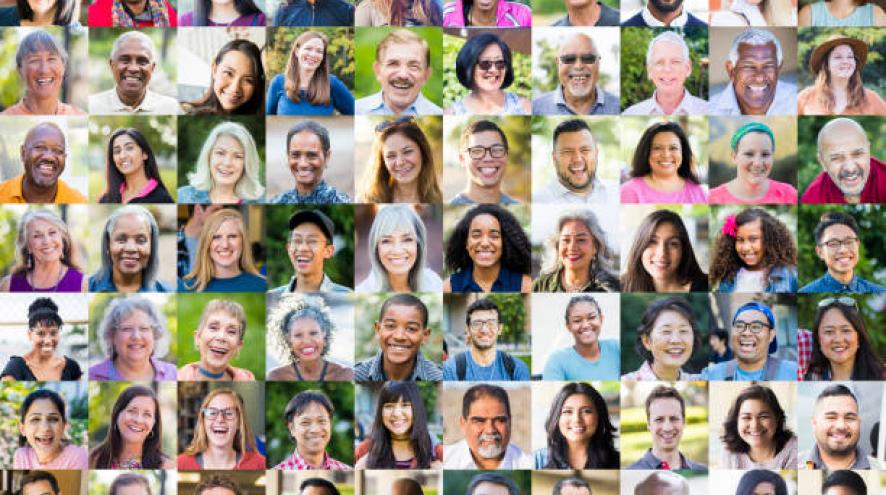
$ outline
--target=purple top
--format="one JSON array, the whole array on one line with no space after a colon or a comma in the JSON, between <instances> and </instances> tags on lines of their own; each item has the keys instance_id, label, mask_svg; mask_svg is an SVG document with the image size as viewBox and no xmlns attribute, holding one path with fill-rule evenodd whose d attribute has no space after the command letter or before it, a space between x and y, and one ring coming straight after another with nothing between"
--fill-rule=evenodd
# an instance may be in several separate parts
<instances>
[{"instance_id":1,"label":"purple top","mask_svg":"<svg viewBox=\"0 0 886 495\"><path fill-rule=\"evenodd\" d=\"M218 26L222 27L235 26L258 26L265 27L267 23L265 13L242 15L231 23L216 23L209 19L207 19L207 26L213 27ZM193 12L189 12L182 15L179 21L180 26L193 26Z\"/></svg>"},{"instance_id":2,"label":"purple top","mask_svg":"<svg viewBox=\"0 0 886 495\"><path fill-rule=\"evenodd\" d=\"M84 274L77 270L69 267L66 273L54 288L43 288L35 289L28 283L26 272L21 272L11 275L9 291L12 292L81 292Z\"/></svg>"},{"instance_id":3,"label":"purple top","mask_svg":"<svg viewBox=\"0 0 886 495\"><path fill-rule=\"evenodd\" d=\"M637 177L625 182L621 187L620 193L621 199L621 203L625 204L640 203L707 203L707 196L704 189L701 185L686 180L682 190L675 192L663 192L657 191L649 186L646 182L643 177Z\"/></svg>"},{"instance_id":4,"label":"purple top","mask_svg":"<svg viewBox=\"0 0 886 495\"><path fill-rule=\"evenodd\" d=\"M114 367L111 359L108 358L89 368L88 374L90 381L121 381L121 378ZM154 381L176 381L177 377L177 371L175 365L160 360L154 357L150 357L150 362L155 371Z\"/></svg>"}]
</instances>

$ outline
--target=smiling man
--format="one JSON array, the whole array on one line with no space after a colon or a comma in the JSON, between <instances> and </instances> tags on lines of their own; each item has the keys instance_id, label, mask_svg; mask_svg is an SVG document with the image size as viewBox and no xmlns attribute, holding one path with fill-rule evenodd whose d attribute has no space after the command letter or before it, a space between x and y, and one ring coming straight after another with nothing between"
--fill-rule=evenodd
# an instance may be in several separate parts
<instances>
[{"instance_id":1,"label":"smiling man","mask_svg":"<svg viewBox=\"0 0 886 495\"><path fill-rule=\"evenodd\" d=\"M879 461L866 455L859 445L862 426L858 403L855 395L845 384L830 385L818 395L815 401L811 424L815 442L812 449L798 454L801 469L821 469L829 471L840 469L871 469L879 466Z\"/></svg>"},{"instance_id":2,"label":"smiling man","mask_svg":"<svg viewBox=\"0 0 886 495\"><path fill-rule=\"evenodd\" d=\"M560 122L553 132L553 148L551 156L557 176L556 180L533 192L533 202L544 203L600 204L618 205L619 192L616 184L610 181L604 181L597 176L599 150L595 139L587 122L581 119L571 119Z\"/></svg>"},{"instance_id":3,"label":"smiling man","mask_svg":"<svg viewBox=\"0 0 886 495\"><path fill-rule=\"evenodd\" d=\"M868 281L856 275L854 270L859 260L859 248L860 244L858 224L852 216L846 213L838 212L824 213L814 231L814 236L816 244L815 251L818 257L825 263L827 270L824 275L799 289L800 293L816 293L820 292L833 293L880 293L886 291L886 288Z\"/></svg>"},{"instance_id":4,"label":"smiling man","mask_svg":"<svg viewBox=\"0 0 886 495\"><path fill-rule=\"evenodd\" d=\"M116 83L115 87L89 97L89 112L95 115L124 114L164 115L181 113L177 99L151 91L148 87L156 66L156 49L150 37L138 31L128 31L118 36L113 45L109 61L110 69Z\"/></svg>"},{"instance_id":5,"label":"smiling man","mask_svg":"<svg viewBox=\"0 0 886 495\"><path fill-rule=\"evenodd\" d=\"M335 252L334 238L335 226L332 220L320 210L309 209L295 212L289 219L290 234L286 247L289 258L295 273L287 284L270 290L269 293L280 294L298 292L352 292L352 289L333 282L324 272L324 266L326 261L332 258Z\"/></svg>"},{"instance_id":6,"label":"smiling man","mask_svg":"<svg viewBox=\"0 0 886 495\"><path fill-rule=\"evenodd\" d=\"M444 446L444 468L449 469L531 469L533 464L532 458L515 445L510 444L511 428L511 410L507 392L499 386L487 384L477 384L468 389L463 396L462 414L458 421L464 439L451 445Z\"/></svg>"},{"instance_id":7,"label":"smiling man","mask_svg":"<svg viewBox=\"0 0 886 495\"><path fill-rule=\"evenodd\" d=\"M648 47L646 57L646 69L648 78L652 81L656 89L650 98L635 104L625 110L624 115L706 115L708 111L708 102L692 95L684 86L693 69L688 47L682 36L672 31L666 31L653 38Z\"/></svg>"},{"instance_id":8,"label":"smiling man","mask_svg":"<svg viewBox=\"0 0 886 495\"><path fill-rule=\"evenodd\" d=\"M559 84L555 90L533 99L532 105L533 115L615 115L620 113L619 97L607 92L598 84L601 57L591 37L581 33L569 36L559 48L557 60Z\"/></svg>"},{"instance_id":9,"label":"smiling man","mask_svg":"<svg viewBox=\"0 0 886 495\"><path fill-rule=\"evenodd\" d=\"M650 392L645 401L645 407L647 419L647 428L652 435L652 447L637 461L626 468L629 469L661 469L670 470L685 469L707 471L707 466L688 459L679 450L679 444L685 428L685 401L675 388L663 385L659 385Z\"/></svg>"},{"instance_id":10,"label":"smiling man","mask_svg":"<svg viewBox=\"0 0 886 495\"><path fill-rule=\"evenodd\" d=\"M730 82L718 95L712 98L710 109L711 115L795 115L797 110L796 101L796 86L778 79L783 61L781 44L771 32L761 29L751 28L742 32L734 39L725 66Z\"/></svg>"},{"instance_id":11,"label":"smiling man","mask_svg":"<svg viewBox=\"0 0 886 495\"><path fill-rule=\"evenodd\" d=\"M622 27L707 27L706 23L701 20L689 12L685 7L683 0L648 0L645 6L642 10L622 24Z\"/></svg>"},{"instance_id":12,"label":"smiling man","mask_svg":"<svg viewBox=\"0 0 886 495\"><path fill-rule=\"evenodd\" d=\"M20 482L21 488L20 495L62 495L58 482L54 475L50 472L39 470L33 470L28 472L22 477Z\"/></svg>"},{"instance_id":13,"label":"smiling man","mask_svg":"<svg viewBox=\"0 0 886 495\"><path fill-rule=\"evenodd\" d=\"M65 169L67 154L65 135L56 124L48 122L39 124L29 130L20 149L20 156L24 169L23 173L0 184L0 203L87 203L87 198L77 190L69 186L59 178Z\"/></svg>"},{"instance_id":14,"label":"smiling man","mask_svg":"<svg viewBox=\"0 0 886 495\"><path fill-rule=\"evenodd\" d=\"M469 124L462 130L459 153L459 163L464 168L467 180L464 190L450 200L449 205L466 205L480 203L488 203L506 205L518 204L520 202L501 191L501 185L508 162L509 150L507 137L503 130L494 122L487 120L478 120Z\"/></svg>"},{"instance_id":15,"label":"smiling man","mask_svg":"<svg viewBox=\"0 0 886 495\"><path fill-rule=\"evenodd\" d=\"M350 203L351 199L348 195L327 184L322 178L331 157L330 138L328 130L317 122L308 120L299 122L289 129L286 139L287 160L290 171L295 181L295 189L276 195L268 201L272 204L329 204Z\"/></svg>"},{"instance_id":16,"label":"smiling man","mask_svg":"<svg viewBox=\"0 0 886 495\"><path fill-rule=\"evenodd\" d=\"M809 204L833 203L840 204L879 203L886 202L886 165L871 154L870 142L863 127L856 121L848 118L836 118L826 123L819 132L817 143L817 159L823 170L810 184L802 195L801 202Z\"/></svg>"},{"instance_id":17,"label":"smiling man","mask_svg":"<svg viewBox=\"0 0 886 495\"><path fill-rule=\"evenodd\" d=\"M465 333L468 350L458 354L444 363L443 370L443 381L517 381L530 379L528 367L522 361L503 351L497 350L497 340L503 329L500 310L495 302L487 298L475 300L466 310Z\"/></svg>"},{"instance_id":18,"label":"smiling man","mask_svg":"<svg viewBox=\"0 0 886 495\"><path fill-rule=\"evenodd\" d=\"M331 439L334 414L335 410L331 401L324 393L317 390L306 390L297 394L290 400L285 409L284 414L286 425L291 437L295 443L295 450L289 457L273 468L284 470L304 470L311 469L334 470L351 470L350 466L332 458L325 450Z\"/></svg>"}]
</instances>

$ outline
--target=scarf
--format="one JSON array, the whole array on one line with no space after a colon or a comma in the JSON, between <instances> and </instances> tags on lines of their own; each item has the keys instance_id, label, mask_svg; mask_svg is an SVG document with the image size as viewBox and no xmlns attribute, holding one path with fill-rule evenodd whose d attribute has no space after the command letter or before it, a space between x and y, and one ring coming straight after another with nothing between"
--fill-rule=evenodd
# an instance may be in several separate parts
<instances>
[{"instance_id":1,"label":"scarf","mask_svg":"<svg viewBox=\"0 0 886 495\"><path fill-rule=\"evenodd\" d=\"M113 0L112 13L112 26L117 27L136 27L136 23L133 17L123 4L123 0ZM147 0L147 7L151 14L152 22L154 27L170 27L167 11L164 0Z\"/></svg>"}]
</instances>

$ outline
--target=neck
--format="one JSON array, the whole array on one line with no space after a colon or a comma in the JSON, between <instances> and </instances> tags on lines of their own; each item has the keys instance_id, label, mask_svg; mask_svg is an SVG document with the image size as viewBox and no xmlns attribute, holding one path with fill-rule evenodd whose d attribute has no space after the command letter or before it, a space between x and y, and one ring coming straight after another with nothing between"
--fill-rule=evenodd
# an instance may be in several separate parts
<instances>
[{"instance_id":1,"label":"neck","mask_svg":"<svg viewBox=\"0 0 886 495\"><path fill-rule=\"evenodd\" d=\"M744 371L749 372L759 371L765 367L767 361L767 357L762 358L762 359L754 361L745 361L738 359L737 362L739 368Z\"/></svg>"},{"instance_id":2,"label":"neck","mask_svg":"<svg viewBox=\"0 0 886 495\"><path fill-rule=\"evenodd\" d=\"M677 280L673 278L663 279L659 279L653 278L652 280L656 292L682 292L684 289L684 284Z\"/></svg>"},{"instance_id":3,"label":"neck","mask_svg":"<svg viewBox=\"0 0 886 495\"><path fill-rule=\"evenodd\" d=\"M135 363L129 362L118 357L114 359L113 365L119 376L131 381L141 379L148 376L153 377L154 373L149 359L142 362Z\"/></svg>"},{"instance_id":4,"label":"neck","mask_svg":"<svg viewBox=\"0 0 886 495\"><path fill-rule=\"evenodd\" d=\"M55 358L54 354L47 355L39 351L33 349L27 352L23 357L30 364L35 364L39 366L51 363L54 358Z\"/></svg>"},{"instance_id":5,"label":"neck","mask_svg":"<svg viewBox=\"0 0 886 495\"><path fill-rule=\"evenodd\" d=\"M847 204L858 204L861 202L860 199L860 194L858 195L844 195L844 200L845 200Z\"/></svg>"},{"instance_id":6,"label":"neck","mask_svg":"<svg viewBox=\"0 0 886 495\"><path fill-rule=\"evenodd\" d=\"M29 23L33 25L44 26L52 25L55 20L55 16L57 8L55 6L48 10L49 11L41 12L32 11L32 19Z\"/></svg>"},{"instance_id":7,"label":"neck","mask_svg":"<svg viewBox=\"0 0 886 495\"><path fill-rule=\"evenodd\" d=\"M388 380L393 380L402 381L409 380L413 371L414 366L416 366L416 359L410 360L409 362L402 364L398 364L392 363L383 357L383 362L382 364L384 372Z\"/></svg>"},{"instance_id":8,"label":"neck","mask_svg":"<svg viewBox=\"0 0 886 495\"><path fill-rule=\"evenodd\" d=\"M213 21L225 23L235 20L240 16L233 3L229 3L224 5L220 5L212 4L209 16Z\"/></svg>"},{"instance_id":9,"label":"neck","mask_svg":"<svg viewBox=\"0 0 886 495\"><path fill-rule=\"evenodd\" d=\"M127 106L134 107L141 103L144 99L147 91L147 87L142 91L135 95L126 94L122 93L118 87L116 90L117 95L121 102Z\"/></svg>"},{"instance_id":10,"label":"neck","mask_svg":"<svg viewBox=\"0 0 886 495\"><path fill-rule=\"evenodd\" d=\"M775 444L764 447L751 447L747 455L751 458L751 460L757 463L761 463L770 460L774 458L776 453L775 448Z\"/></svg>"},{"instance_id":11,"label":"neck","mask_svg":"<svg viewBox=\"0 0 886 495\"><path fill-rule=\"evenodd\" d=\"M115 271L112 274L112 279L114 284L118 291L123 292L136 292L141 288L142 280L142 276L141 272L134 274L125 274Z\"/></svg>"},{"instance_id":12,"label":"neck","mask_svg":"<svg viewBox=\"0 0 886 495\"><path fill-rule=\"evenodd\" d=\"M207 450L202 453L203 469L231 469L235 467L237 462L237 454L232 446L221 447L209 444Z\"/></svg>"},{"instance_id":13,"label":"neck","mask_svg":"<svg viewBox=\"0 0 886 495\"><path fill-rule=\"evenodd\" d=\"M501 269L500 263L496 263L494 266L482 267L473 266L473 280L482 288L486 291L491 291L492 286L499 276Z\"/></svg>"},{"instance_id":14,"label":"neck","mask_svg":"<svg viewBox=\"0 0 886 495\"><path fill-rule=\"evenodd\" d=\"M295 292L315 292L320 290L320 286L324 277L324 273L320 271L316 273L299 273L296 279Z\"/></svg>"},{"instance_id":15,"label":"neck","mask_svg":"<svg viewBox=\"0 0 886 495\"><path fill-rule=\"evenodd\" d=\"M394 115L399 115L406 110L415 103L415 100L403 106L397 105L390 101L383 93L382 96L383 101L387 107L391 110Z\"/></svg>"},{"instance_id":16,"label":"neck","mask_svg":"<svg viewBox=\"0 0 886 495\"><path fill-rule=\"evenodd\" d=\"M148 178L143 168L138 171L125 176L125 191L131 194L135 194L141 191L148 184Z\"/></svg>"},{"instance_id":17,"label":"neck","mask_svg":"<svg viewBox=\"0 0 886 495\"><path fill-rule=\"evenodd\" d=\"M647 183L654 188L662 189L679 188L683 188L683 180L677 173L665 176L658 175L653 172L646 176Z\"/></svg>"},{"instance_id":18,"label":"neck","mask_svg":"<svg viewBox=\"0 0 886 495\"><path fill-rule=\"evenodd\" d=\"M831 80L831 84L830 84L832 92L836 93L840 93L845 96L846 93L848 92L849 78L837 77L832 77Z\"/></svg>"},{"instance_id":19,"label":"neck","mask_svg":"<svg viewBox=\"0 0 886 495\"><path fill-rule=\"evenodd\" d=\"M567 453L569 460L570 467L573 469L584 469L587 462L588 453L587 448L587 444L582 442L568 442L568 446Z\"/></svg>"},{"instance_id":20,"label":"neck","mask_svg":"<svg viewBox=\"0 0 886 495\"><path fill-rule=\"evenodd\" d=\"M651 14L657 19L669 27L671 22L682 14L682 6L681 8L669 13L664 13L657 10L650 4L647 5Z\"/></svg>"},{"instance_id":21,"label":"neck","mask_svg":"<svg viewBox=\"0 0 886 495\"><path fill-rule=\"evenodd\" d=\"M309 464L311 468L320 468L322 465L325 453L325 451L317 452L319 453L305 454L299 450L298 452L301 457Z\"/></svg>"},{"instance_id":22,"label":"neck","mask_svg":"<svg viewBox=\"0 0 886 495\"><path fill-rule=\"evenodd\" d=\"M60 443L55 449L51 450L39 450L32 447L33 450L40 464L47 464L59 456L63 452L63 448Z\"/></svg>"},{"instance_id":23,"label":"neck","mask_svg":"<svg viewBox=\"0 0 886 495\"><path fill-rule=\"evenodd\" d=\"M656 91L655 94L656 101L664 112L669 115L673 113L679 105L684 96L685 89L681 88L676 92L670 92Z\"/></svg>"},{"instance_id":24,"label":"neck","mask_svg":"<svg viewBox=\"0 0 886 495\"><path fill-rule=\"evenodd\" d=\"M496 184L492 186L483 186L470 181L463 193L477 204L484 203L499 204L501 196L500 184Z\"/></svg>"},{"instance_id":25,"label":"neck","mask_svg":"<svg viewBox=\"0 0 886 495\"><path fill-rule=\"evenodd\" d=\"M314 378L318 378L321 371L322 367L325 362L322 358L317 360L312 360L308 361L302 360L297 361L296 364L302 377L308 380Z\"/></svg>"},{"instance_id":26,"label":"neck","mask_svg":"<svg viewBox=\"0 0 886 495\"><path fill-rule=\"evenodd\" d=\"M652 450L653 455L658 459L665 462L673 469L681 469L681 461L680 454L678 449L668 450L663 450L653 445Z\"/></svg>"},{"instance_id":27,"label":"neck","mask_svg":"<svg viewBox=\"0 0 886 495\"><path fill-rule=\"evenodd\" d=\"M502 454L498 457L494 458L481 458L477 456L471 451L471 455L478 469L497 469L504 457L506 450L503 450Z\"/></svg>"},{"instance_id":28,"label":"neck","mask_svg":"<svg viewBox=\"0 0 886 495\"><path fill-rule=\"evenodd\" d=\"M239 199L236 195L234 186L229 186L221 187L213 186L209 193L212 203L224 203L231 204L238 203Z\"/></svg>"},{"instance_id":29,"label":"neck","mask_svg":"<svg viewBox=\"0 0 886 495\"><path fill-rule=\"evenodd\" d=\"M38 115L57 114L59 107L59 101L57 97L53 97L38 99L28 92L26 92L22 100L25 107L33 114Z\"/></svg>"},{"instance_id":30,"label":"neck","mask_svg":"<svg viewBox=\"0 0 886 495\"><path fill-rule=\"evenodd\" d=\"M393 200L397 203L420 203L421 199L419 196L418 185L414 182L407 184L396 182L393 189Z\"/></svg>"},{"instance_id":31,"label":"neck","mask_svg":"<svg viewBox=\"0 0 886 495\"><path fill-rule=\"evenodd\" d=\"M401 436L395 436L391 433L391 449L394 455L394 458L399 461L407 461L413 459L415 456L414 450L412 446L412 441L408 433Z\"/></svg>"},{"instance_id":32,"label":"neck","mask_svg":"<svg viewBox=\"0 0 886 495\"><path fill-rule=\"evenodd\" d=\"M601 356L601 351L599 341L595 340L592 344L582 344L578 342L574 343L574 348L577 353L584 358L592 362L596 362Z\"/></svg>"},{"instance_id":33,"label":"neck","mask_svg":"<svg viewBox=\"0 0 886 495\"><path fill-rule=\"evenodd\" d=\"M587 284L589 280L589 274L585 271L578 272L564 268L562 274L561 284L565 290L566 289L573 291L579 290L579 289Z\"/></svg>"},{"instance_id":34,"label":"neck","mask_svg":"<svg viewBox=\"0 0 886 495\"><path fill-rule=\"evenodd\" d=\"M315 73L315 69L299 68L299 83L300 89L307 89Z\"/></svg>"},{"instance_id":35,"label":"neck","mask_svg":"<svg viewBox=\"0 0 886 495\"><path fill-rule=\"evenodd\" d=\"M224 373L227 369L227 365L217 366L211 365L207 363L204 359L201 359L198 365L204 370L212 374L216 375L220 373ZM201 374L203 379L213 379L203 374ZM220 379L224 379L226 377L222 376Z\"/></svg>"},{"instance_id":36,"label":"neck","mask_svg":"<svg viewBox=\"0 0 886 495\"><path fill-rule=\"evenodd\" d=\"M469 349L474 362L481 366L490 366L494 362L496 355L496 347L494 346L484 349L480 349L474 346Z\"/></svg>"},{"instance_id":37,"label":"neck","mask_svg":"<svg viewBox=\"0 0 886 495\"><path fill-rule=\"evenodd\" d=\"M34 281L38 280L43 281L47 279L54 281L60 278L60 273L64 266L60 259L55 261L35 263L32 277Z\"/></svg>"},{"instance_id":38,"label":"neck","mask_svg":"<svg viewBox=\"0 0 886 495\"><path fill-rule=\"evenodd\" d=\"M841 283L847 285L853 280L854 276L854 270L847 272L840 273L836 273L828 269L828 272L832 278Z\"/></svg>"},{"instance_id":39,"label":"neck","mask_svg":"<svg viewBox=\"0 0 886 495\"><path fill-rule=\"evenodd\" d=\"M239 275L243 272L238 265L230 266L219 266L215 265L215 276L219 278L232 278Z\"/></svg>"},{"instance_id":40,"label":"neck","mask_svg":"<svg viewBox=\"0 0 886 495\"><path fill-rule=\"evenodd\" d=\"M133 459L141 460L142 453L143 449L143 444L124 443L120 452L118 459L118 461Z\"/></svg>"},{"instance_id":41,"label":"neck","mask_svg":"<svg viewBox=\"0 0 886 495\"><path fill-rule=\"evenodd\" d=\"M397 292L409 292L412 290L409 284L408 274L388 274L388 281L392 291Z\"/></svg>"},{"instance_id":42,"label":"neck","mask_svg":"<svg viewBox=\"0 0 886 495\"><path fill-rule=\"evenodd\" d=\"M838 363L830 362L830 367L832 376L830 380L837 381L850 381L854 367L854 359L851 360L843 363Z\"/></svg>"},{"instance_id":43,"label":"neck","mask_svg":"<svg viewBox=\"0 0 886 495\"><path fill-rule=\"evenodd\" d=\"M675 381L679 378L680 372L679 368L674 368L666 367L662 365L658 362L653 362L651 365L653 371L657 377L661 380L671 381Z\"/></svg>"},{"instance_id":44,"label":"neck","mask_svg":"<svg viewBox=\"0 0 886 495\"><path fill-rule=\"evenodd\" d=\"M299 195L306 196L310 195L317 187L319 184L319 180L318 182L310 185L311 186L307 185L296 182L295 188Z\"/></svg>"},{"instance_id":45,"label":"neck","mask_svg":"<svg viewBox=\"0 0 886 495\"><path fill-rule=\"evenodd\" d=\"M849 469L856 461L856 451L854 448L849 454L843 455L837 455L826 453L822 448L818 447L819 454L826 467L828 470Z\"/></svg>"},{"instance_id":46,"label":"neck","mask_svg":"<svg viewBox=\"0 0 886 495\"><path fill-rule=\"evenodd\" d=\"M504 107L505 99L505 94L501 89L489 90L485 90L474 88L470 94L470 98L474 99L478 106L482 109L500 109Z\"/></svg>"},{"instance_id":47,"label":"neck","mask_svg":"<svg viewBox=\"0 0 886 495\"><path fill-rule=\"evenodd\" d=\"M768 190L769 184L768 179L762 182L756 183L750 183L736 179L731 180L731 191L741 199L751 200L758 199L764 196Z\"/></svg>"},{"instance_id":48,"label":"neck","mask_svg":"<svg viewBox=\"0 0 886 495\"><path fill-rule=\"evenodd\" d=\"M579 97L572 95L568 95L564 89L563 92L564 99L568 107L572 108L577 113L582 115L587 114L596 102L596 86L587 96Z\"/></svg>"},{"instance_id":49,"label":"neck","mask_svg":"<svg viewBox=\"0 0 886 495\"><path fill-rule=\"evenodd\" d=\"M52 184L50 187L44 187L31 183L26 173L22 183L22 192L24 197L28 203L54 203L57 191L57 182Z\"/></svg>"},{"instance_id":50,"label":"neck","mask_svg":"<svg viewBox=\"0 0 886 495\"><path fill-rule=\"evenodd\" d=\"M581 9L569 9L567 6L567 12L570 23L574 26L594 26L600 18L601 10L599 3L595 0L583 8Z\"/></svg>"},{"instance_id":51,"label":"neck","mask_svg":"<svg viewBox=\"0 0 886 495\"><path fill-rule=\"evenodd\" d=\"M472 7L469 12L470 25L487 25L494 26L496 22L496 9L485 11Z\"/></svg>"}]
</instances>

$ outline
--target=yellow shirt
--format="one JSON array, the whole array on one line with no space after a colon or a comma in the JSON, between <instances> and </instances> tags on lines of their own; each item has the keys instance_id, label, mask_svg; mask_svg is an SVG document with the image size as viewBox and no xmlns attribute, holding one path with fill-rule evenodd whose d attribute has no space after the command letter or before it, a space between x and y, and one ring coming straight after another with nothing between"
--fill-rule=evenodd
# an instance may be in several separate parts
<instances>
[{"instance_id":1,"label":"yellow shirt","mask_svg":"<svg viewBox=\"0 0 886 495\"><path fill-rule=\"evenodd\" d=\"M21 204L29 202L23 196L22 186L24 174L0 183L0 203L16 203ZM87 198L78 191L70 187L62 180L58 178L57 185L57 191L54 199L54 203L64 204L77 203L87 203Z\"/></svg>"}]
</instances>

